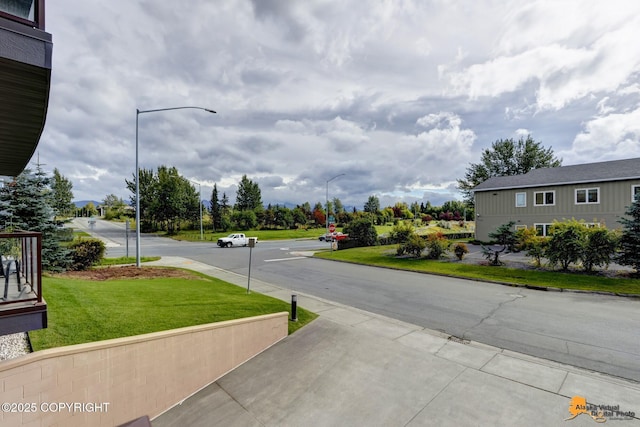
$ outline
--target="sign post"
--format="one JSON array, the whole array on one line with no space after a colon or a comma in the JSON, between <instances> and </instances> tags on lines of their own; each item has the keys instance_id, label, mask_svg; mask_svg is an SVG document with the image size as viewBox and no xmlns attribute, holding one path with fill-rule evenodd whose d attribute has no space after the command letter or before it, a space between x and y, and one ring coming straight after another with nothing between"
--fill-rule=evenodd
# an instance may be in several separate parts
<instances>
[{"instance_id":1,"label":"sign post","mask_svg":"<svg viewBox=\"0 0 640 427\"><path fill-rule=\"evenodd\" d=\"M250 251L249 261L248 272L247 293L248 295L250 292L250 285L251 269L252 249L255 247L256 243L256 238L250 236L248 244Z\"/></svg>"}]
</instances>

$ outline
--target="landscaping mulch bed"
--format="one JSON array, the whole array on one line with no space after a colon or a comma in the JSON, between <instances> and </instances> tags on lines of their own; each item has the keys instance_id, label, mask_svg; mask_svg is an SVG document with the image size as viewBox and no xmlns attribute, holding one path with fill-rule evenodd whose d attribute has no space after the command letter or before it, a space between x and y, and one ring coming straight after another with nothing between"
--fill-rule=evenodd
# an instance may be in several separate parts
<instances>
[{"instance_id":1,"label":"landscaping mulch bed","mask_svg":"<svg viewBox=\"0 0 640 427\"><path fill-rule=\"evenodd\" d=\"M71 271L55 275L57 277L65 277L101 281L113 279L138 279L161 278L179 278L198 279L198 276L184 270L161 267L147 267L125 266L111 266L109 267L95 268L83 271Z\"/></svg>"}]
</instances>

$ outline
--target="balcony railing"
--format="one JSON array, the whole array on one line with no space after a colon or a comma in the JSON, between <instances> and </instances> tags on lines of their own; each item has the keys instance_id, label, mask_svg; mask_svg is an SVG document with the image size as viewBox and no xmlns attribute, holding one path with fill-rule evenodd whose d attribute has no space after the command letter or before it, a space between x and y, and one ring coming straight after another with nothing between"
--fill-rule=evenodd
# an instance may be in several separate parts
<instances>
[{"instance_id":1,"label":"balcony railing","mask_svg":"<svg viewBox=\"0 0 640 427\"><path fill-rule=\"evenodd\" d=\"M0 15L1 17L33 27L37 28L43 31L45 30L45 0L0 0Z\"/></svg>"},{"instance_id":2,"label":"balcony railing","mask_svg":"<svg viewBox=\"0 0 640 427\"><path fill-rule=\"evenodd\" d=\"M41 261L42 239L41 233L31 232L14 232L12 233L0 233L0 254L1 264L0 281L2 285L0 292L0 318L5 315L7 310L17 310L42 305L42 279L41 272L42 266Z\"/></svg>"}]
</instances>

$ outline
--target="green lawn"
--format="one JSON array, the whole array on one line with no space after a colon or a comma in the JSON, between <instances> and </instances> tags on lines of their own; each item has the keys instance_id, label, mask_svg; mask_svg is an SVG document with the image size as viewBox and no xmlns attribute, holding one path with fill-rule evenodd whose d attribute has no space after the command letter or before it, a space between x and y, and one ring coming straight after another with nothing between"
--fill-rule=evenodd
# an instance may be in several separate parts
<instances>
[{"instance_id":1,"label":"green lawn","mask_svg":"<svg viewBox=\"0 0 640 427\"><path fill-rule=\"evenodd\" d=\"M224 232L214 233L209 230L204 230L203 237L205 241L209 241L216 242L218 238L227 236L228 234L236 232L241 232L251 237L258 237L258 240L275 240L298 239L316 239L325 233L325 227L317 228L286 230L255 230L243 231L235 230L228 232ZM445 229L437 226L438 221L432 221L428 227L424 226L416 228L417 234L427 234L439 231L445 234L450 233L463 232L467 232L472 229L459 227L455 221L451 221L451 229ZM174 235L168 236L176 240L193 241L195 242L200 241L200 230L190 230L188 231L181 231ZM388 235L394 227L390 225L375 226L378 235ZM335 231L342 232L343 228L337 228ZM166 235L163 233L157 233L160 235Z\"/></svg>"},{"instance_id":2,"label":"green lawn","mask_svg":"<svg viewBox=\"0 0 640 427\"><path fill-rule=\"evenodd\" d=\"M108 266L130 264L136 264L136 257L119 257L117 258L102 258L98 263L99 266ZM148 262L156 261L162 258L158 256L153 257L141 257L140 261L143 263Z\"/></svg>"},{"instance_id":3,"label":"green lawn","mask_svg":"<svg viewBox=\"0 0 640 427\"><path fill-rule=\"evenodd\" d=\"M247 294L245 289L214 278L195 273L192 279L161 278L96 281L73 279L65 277L43 277L43 287L48 307L48 329L29 332L32 345L35 350L103 340L195 325L286 311L290 311L290 304L258 293ZM289 322L289 333L293 332L318 316L298 307L298 322Z\"/></svg>"},{"instance_id":4,"label":"green lawn","mask_svg":"<svg viewBox=\"0 0 640 427\"><path fill-rule=\"evenodd\" d=\"M486 266L434 260L405 258L397 258L395 254L397 245L387 245L352 249L329 252L330 251L316 253L317 257L369 265L473 279L533 286L610 292L628 294L640 294L640 280L627 278L610 278L580 273L567 273Z\"/></svg>"}]
</instances>

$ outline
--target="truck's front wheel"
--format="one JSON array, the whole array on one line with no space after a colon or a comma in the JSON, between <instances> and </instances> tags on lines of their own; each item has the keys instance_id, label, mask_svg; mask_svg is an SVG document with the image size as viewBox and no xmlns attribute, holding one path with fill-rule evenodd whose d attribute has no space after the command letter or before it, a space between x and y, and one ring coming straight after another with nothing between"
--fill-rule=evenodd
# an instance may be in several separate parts
<instances>
[{"instance_id":1,"label":"truck's front wheel","mask_svg":"<svg viewBox=\"0 0 640 427\"><path fill-rule=\"evenodd\" d=\"M232 246L232 242L227 242L226 245L227 249L228 248Z\"/></svg>"}]
</instances>

